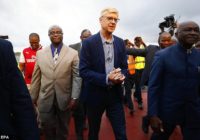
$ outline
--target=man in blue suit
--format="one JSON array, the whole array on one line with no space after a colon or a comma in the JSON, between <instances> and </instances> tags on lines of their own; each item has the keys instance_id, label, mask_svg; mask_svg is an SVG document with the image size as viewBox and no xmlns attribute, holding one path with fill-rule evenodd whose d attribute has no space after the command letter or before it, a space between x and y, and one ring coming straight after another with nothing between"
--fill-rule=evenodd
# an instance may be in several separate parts
<instances>
[{"instance_id":1,"label":"man in blue suit","mask_svg":"<svg viewBox=\"0 0 200 140\"><path fill-rule=\"evenodd\" d=\"M1 39L0 40L0 113L1 111L0 120L0 139L19 140L39 140L39 132L37 126L35 113L33 107L33 106L29 93L25 83L20 71L19 71L13 50L12 44L8 41Z\"/></svg>"},{"instance_id":2,"label":"man in blue suit","mask_svg":"<svg viewBox=\"0 0 200 140\"><path fill-rule=\"evenodd\" d=\"M164 32L160 34L158 38L158 42L159 46L155 45L150 45L147 47L143 49L127 48L126 50L128 55L139 56L144 56L145 58L145 67L142 73L141 82L141 86L143 86L147 84L148 82L151 69L151 67L154 57L155 53L160 50L170 46L172 45L172 38L171 34L167 32Z\"/></svg>"},{"instance_id":3,"label":"man in blue suit","mask_svg":"<svg viewBox=\"0 0 200 140\"><path fill-rule=\"evenodd\" d=\"M86 100L89 125L89 140L98 140L98 133L100 128L101 118L105 110L113 128L116 140L126 140L125 116L124 113L122 101L123 97L123 93L122 84L125 78L124 74L125 75L127 71L127 61L125 49L125 45L122 39L116 36L112 35L116 27L118 20L118 11L114 8L109 8L102 10L101 15L99 19L101 26L100 32L90 37L83 41L82 48L80 56L80 76L83 78L84 82L82 94L84 94Z\"/></svg>"},{"instance_id":4,"label":"man in blue suit","mask_svg":"<svg viewBox=\"0 0 200 140\"><path fill-rule=\"evenodd\" d=\"M154 132L153 133L151 140L168 140L174 129L176 125L180 125L183 135L183 140L200 140L200 53L193 46L198 40L200 31L199 30L199 26L194 22L185 22L180 24L177 30L176 35L178 43L170 47L160 51L155 55L152 67L149 81L148 98L148 114L150 118L150 125Z\"/></svg>"},{"instance_id":5,"label":"man in blue suit","mask_svg":"<svg viewBox=\"0 0 200 140\"><path fill-rule=\"evenodd\" d=\"M126 48L127 54L137 56L144 56L145 58L145 67L142 73L141 82L141 86L143 86L147 84L148 82L151 69L151 67L154 57L155 53L162 49L163 49L172 45L172 39L171 34L167 32L164 32L160 34L158 38L158 42L159 46L154 45L150 45L144 49ZM147 115L142 118L142 129L144 133L148 133L149 127L149 118Z\"/></svg>"}]
</instances>

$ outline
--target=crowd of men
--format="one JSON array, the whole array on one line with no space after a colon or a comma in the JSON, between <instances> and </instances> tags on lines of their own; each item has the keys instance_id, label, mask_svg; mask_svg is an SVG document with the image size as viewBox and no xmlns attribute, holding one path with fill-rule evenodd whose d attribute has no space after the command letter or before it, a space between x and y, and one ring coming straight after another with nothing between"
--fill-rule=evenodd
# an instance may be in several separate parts
<instances>
[{"instance_id":1,"label":"crowd of men","mask_svg":"<svg viewBox=\"0 0 200 140\"><path fill-rule=\"evenodd\" d=\"M106 115L110 121L116 140L127 140L126 129L126 121L124 109L124 102L130 110L130 116L135 112L132 100L132 89L135 84L135 89L134 98L137 100L139 109L143 109L141 90L143 86L148 84L148 110L142 124L144 132L148 133L149 124L153 131L151 140L168 140L177 125L180 126L184 140L200 140L200 52L198 48L200 32L199 25L192 21L188 21L180 23L175 34L177 40L173 43L171 34L167 32L161 33L158 38L158 42L159 46L153 45L147 46L144 42L141 37L135 37L134 43L113 35L119 19L119 13L117 9L113 8L106 8L101 11L99 19L100 27L100 31L94 35L87 29L82 30L80 38L81 42L67 46L63 42L63 31L61 27L57 25L51 26L48 31L49 38L51 42L47 48L40 45L40 36L36 33L31 33L29 36L30 47L24 49L21 55L19 63L19 70L12 48L12 44L8 41L0 39L0 91L0 111L4 113L0 117L0 135L17 140L39 140L39 127L42 132L46 140L66 140L68 136L70 116L74 116L75 129L77 140L83 140L83 128L89 128L88 140L98 140L102 115L106 110Z\"/></svg>"}]
</instances>

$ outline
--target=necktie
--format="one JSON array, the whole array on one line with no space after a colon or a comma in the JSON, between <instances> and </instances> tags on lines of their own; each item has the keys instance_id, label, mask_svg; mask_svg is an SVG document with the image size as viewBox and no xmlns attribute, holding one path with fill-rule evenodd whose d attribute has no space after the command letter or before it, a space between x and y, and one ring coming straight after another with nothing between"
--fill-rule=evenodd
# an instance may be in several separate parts
<instances>
[{"instance_id":1,"label":"necktie","mask_svg":"<svg viewBox=\"0 0 200 140\"><path fill-rule=\"evenodd\" d=\"M54 64L58 63L57 62L58 56L58 52L57 47L54 52L54 56L53 61L54 59Z\"/></svg>"}]
</instances>

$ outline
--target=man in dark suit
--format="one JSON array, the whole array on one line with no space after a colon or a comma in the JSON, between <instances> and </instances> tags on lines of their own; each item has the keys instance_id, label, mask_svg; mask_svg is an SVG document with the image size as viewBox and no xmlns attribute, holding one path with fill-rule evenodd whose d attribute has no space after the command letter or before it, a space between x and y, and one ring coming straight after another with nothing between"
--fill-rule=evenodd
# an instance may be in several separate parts
<instances>
[{"instance_id":1,"label":"man in dark suit","mask_svg":"<svg viewBox=\"0 0 200 140\"><path fill-rule=\"evenodd\" d=\"M17 66L17 64L13 50L12 44L8 41L1 39L0 40L0 113L1 111L0 120L0 137L5 139L20 140L39 140L39 132L37 126L35 113L33 107L32 101L22 75Z\"/></svg>"},{"instance_id":2,"label":"man in dark suit","mask_svg":"<svg viewBox=\"0 0 200 140\"><path fill-rule=\"evenodd\" d=\"M115 135L116 140L126 140L125 116L124 113L122 101L123 101L123 93L122 84L126 76L124 76L127 72L127 59L125 49L125 45L122 39L116 36L112 35L116 27L118 20L118 11L114 8L107 8L102 11L99 19L101 26L100 32L83 41L81 53L80 58L80 76L84 79L83 92L85 95L86 100L89 125L89 140L98 140L98 135L100 127L101 119L103 113L106 109L106 114L110 121Z\"/></svg>"},{"instance_id":3,"label":"man in dark suit","mask_svg":"<svg viewBox=\"0 0 200 140\"><path fill-rule=\"evenodd\" d=\"M70 45L68 46L78 51L79 57L80 55L80 51L82 47L82 44L83 40L84 40L92 35L90 30L86 29L82 30L80 38L81 40L82 41L75 44Z\"/></svg>"},{"instance_id":4,"label":"man in dark suit","mask_svg":"<svg viewBox=\"0 0 200 140\"><path fill-rule=\"evenodd\" d=\"M150 125L153 130L153 134L151 140L168 140L173 131L178 124L181 128L184 140L200 140L200 93L199 89L200 81L200 53L193 46L198 40L200 32L199 26L194 21L180 23L176 33L177 40L178 38L178 43L155 54L154 60L152 64L151 74L150 75L148 88L148 115L150 118Z\"/></svg>"},{"instance_id":5,"label":"man in dark suit","mask_svg":"<svg viewBox=\"0 0 200 140\"><path fill-rule=\"evenodd\" d=\"M73 110L73 114L75 126L76 136L77 134L77 140L83 140L83 129L86 128L87 128L86 121L86 109L84 101L82 101L79 99L78 98L76 108ZM80 55L80 51L82 47L82 41L91 36L91 34L90 30L86 29L84 29L81 33L81 37L80 35L81 42L74 44L68 46L78 51L79 57Z\"/></svg>"},{"instance_id":6,"label":"man in dark suit","mask_svg":"<svg viewBox=\"0 0 200 140\"><path fill-rule=\"evenodd\" d=\"M148 82L151 69L151 67L154 57L155 53L160 50L170 46L171 44L172 46L171 38L172 40L171 34L167 32L164 32L160 34L158 38L158 42L159 46L154 45L150 45L144 49L141 49L127 48L127 50L126 50L128 54L136 56L145 56L146 59L145 63L145 67L142 74L141 81L141 86L147 85ZM144 116L142 120L142 130L145 132L143 133L148 133L149 123L149 118L148 116Z\"/></svg>"},{"instance_id":7,"label":"man in dark suit","mask_svg":"<svg viewBox=\"0 0 200 140\"><path fill-rule=\"evenodd\" d=\"M170 33L166 32L164 32L159 35L158 42L159 46L154 45L150 45L147 47L143 49L139 49L129 48L126 49L127 53L127 54L137 56L145 56L145 67L142 74L141 81L141 86L145 86L143 85L147 84L149 77L151 69L151 66L155 53L160 50L170 46L171 44L172 46L171 38L172 38Z\"/></svg>"}]
</instances>

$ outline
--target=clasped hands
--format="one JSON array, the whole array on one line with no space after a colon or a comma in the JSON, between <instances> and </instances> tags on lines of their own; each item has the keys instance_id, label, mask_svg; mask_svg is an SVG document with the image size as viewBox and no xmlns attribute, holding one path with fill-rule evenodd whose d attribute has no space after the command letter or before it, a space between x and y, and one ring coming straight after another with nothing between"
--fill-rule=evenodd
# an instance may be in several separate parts
<instances>
[{"instance_id":1,"label":"clasped hands","mask_svg":"<svg viewBox=\"0 0 200 140\"><path fill-rule=\"evenodd\" d=\"M108 75L108 80L114 84L120 84L124 81L125 77L121 72L121 69L119 68L115 69L115 67Z\"/></svg>"}]
</instances>

